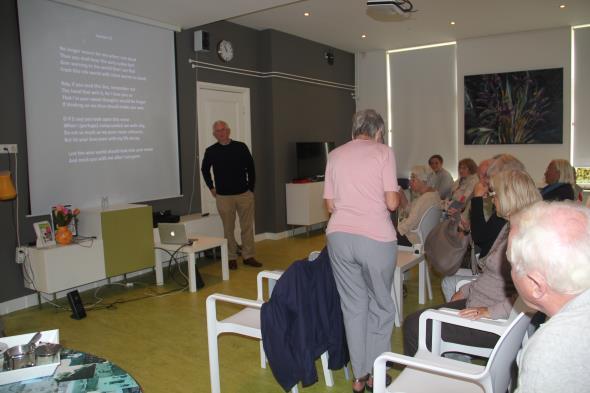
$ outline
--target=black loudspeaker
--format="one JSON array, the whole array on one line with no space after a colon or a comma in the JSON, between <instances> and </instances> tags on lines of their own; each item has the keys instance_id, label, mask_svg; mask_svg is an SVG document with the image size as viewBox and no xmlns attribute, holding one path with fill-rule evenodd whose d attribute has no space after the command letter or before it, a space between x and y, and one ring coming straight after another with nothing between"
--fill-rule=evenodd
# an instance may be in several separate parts
<instances>
[{"instance_id":1,"label":"black loudspeaker","mask_svg":"<svg viewBox=\"0 0 590 393\"><path fill-rule=\"evenodd\" d=\"M83 305L82 300L78 291L75 290L68 293L67 292L67 296L72 312L71 318L78 320L82 319L86 317L86 312Z\"/></svg>"},{"instance_id":2,"label":"black loudspeaker","mask_svg":"<svg viewBox=\"0 0 590 393\"><path fill-rule=\"evenodd\" d=\"M210 45L209 32L203 30L199 30L194 32L194 50L195 52L204 51L209 51L210 49Z\"/></svg>"}]
</instances>

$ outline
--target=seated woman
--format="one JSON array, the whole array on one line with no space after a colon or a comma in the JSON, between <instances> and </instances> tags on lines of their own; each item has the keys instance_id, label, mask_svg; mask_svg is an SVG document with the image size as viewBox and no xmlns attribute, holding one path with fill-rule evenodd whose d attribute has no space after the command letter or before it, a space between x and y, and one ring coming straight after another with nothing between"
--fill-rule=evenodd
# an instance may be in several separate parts
<instances>
[{"instance_id":1,"label":"seated woman","mask_svg":"<svg viewBox=\"0 0 590 393\"><path fill-rule=\"evenodd\" d=\"M400 222L397 227L397 231L398 245L410 247L419 242L417 235L411 231L417 229L419 222L426 211L432 206L438 206L441 201L439 193L429 187L426 183L429 173L428 169L424 166L414 166L411 171L410 182L410 189L419 197L406 206L409 211L407 217Z\"/></svg>"},{"instance_id":2,"label":"seated woman","mask_svg":"<svg viewBox=\"0 0 590 393\"><path fill-rule=\"evenodd\" d=\"M477 164L470 158L466 158L459 161L458 167L459 177L454 183L452 188L451 199L444 206L445 210L454 203L462 210L464 208L465 204L470 197L476 184L479 182L478 169Z\"/></svg>"},{"instance_id":3,"label":"seated woman","mask_svg":"<svg viewBox=\"0 0 590 393\"><path fill-rule=\"evenodd\" d=\"M497 215L494 207L493 198L488 194L490 178L503 170L524 170L524 166L516 157L506 154L502 154L493 158L481 161L479 168L479 181L474 188L472 196L468 202L468 206L462 214L460 228L465 232L470 232L475 254L479 254L479 260L486 256L507 221ZM444 277L441 282L441 288L446 302L450 302L458 283L465 280L469 281L482 271L474 271L473 266L465 266L454 275ZM451 214L451 208L448 213Z\"/></svg>"},{"instance_id":4,"label":"seated woman","mask_svg":"<svg viewBox=\"0 0 590 393\"><path fill-rule=\"evenodd\" d=\"M443 199L448 199L450 196L453 183L453 179L451 175L443 166L443 159L441 155L435 154L429 158L428 163L432 171L429 175L427 182L427 184L439 193Z\"/></svg>"},{"instance_id":5,"label":"seated woman","mask_svg":"<svg viewBox=\"0 0 590 393\"><path fill-rule=\"evenodd\" d=\"M510 276L510 265L506 257L507 242L509 229L507 224L505 224L486 257L479 261L482 272L474 281L464 286L452 297L451 301L435 308L446 307L461 310L458 315L471 319L487 318L498 319L508 317L516 296L516 292ZM526 172L518 170L509 170L497 173L491 179L491 186L489 192L493 197L495 208L498 215L506 219L523 208L542 199L532 179ZM498 339L497 335L490 333L458 326L442 324L442 336L445 341L472 346L493 348ZM413 356L418 348L418 329L421 310L409 316L404 322L403 328L404 336L404 351L406 355ZM431 324L427 324L427 343L430 347Z\"/></svg>"},{"instance_id":6,"label":"seated woman","mask_svg":"<svg viewBox=\"0 0 590 393\"><path fill-rule=\"evenodd\" d=\"M575 179L573 176L573 169L568 160L562 159L555 159L550 162L545 172L545 181L547 185L541 190L541 194L544 200L551 201L574 200L574 191Z\"/></svg>"}]
</instances>

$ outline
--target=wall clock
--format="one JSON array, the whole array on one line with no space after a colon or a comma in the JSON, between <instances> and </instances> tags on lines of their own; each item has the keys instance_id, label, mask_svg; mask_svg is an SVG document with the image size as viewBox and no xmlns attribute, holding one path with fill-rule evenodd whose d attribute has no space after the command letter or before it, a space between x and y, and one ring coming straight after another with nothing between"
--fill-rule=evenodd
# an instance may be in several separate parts
<instances>
[{"instance_id":1,"label":"wall clock","mask_svg":"<svg viewBox=\"0 0 590 393\"><path fill-rule=\"evenodd\" d=\"M232 60L234 56L234 51L233 46L231 42L227 40L221 40L218 44L217 48L217 52L220 59L225 62L228 62Z\"/></svg>"}]
</instances>

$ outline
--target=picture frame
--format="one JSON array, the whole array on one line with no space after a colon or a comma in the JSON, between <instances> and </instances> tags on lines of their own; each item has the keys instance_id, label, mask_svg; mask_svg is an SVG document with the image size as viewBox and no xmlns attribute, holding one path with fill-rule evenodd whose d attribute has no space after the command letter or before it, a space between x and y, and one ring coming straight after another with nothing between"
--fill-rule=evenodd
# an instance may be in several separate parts
<instances>
[{"instance_id":1,"label":"picture frame","mask_svg":"<svg viewBox=\"0 0 590 393\"><path fill-rule=\"evenodd\" d=\"M68 228L72 234L72 236L77 236L77 217L74 217L70 222L68 225ZM55 234L56 230L57 232L57 224L55 219L56 213L56 206L52 206L51 211L50 217L51 221L51 225ZM73 210L71 204L64 204L63 206L69 209Z\"/></svg>"},{"instance_id":2,"label":"picture frame","mask_svg":"<svg viewBox=\"0 0 590 393\"><path fill-rule=\"evenodd\" d=\"M464 76L464 145L537 144L563 144L563 97L564 76L563 68L551 68Z\"/></svg>"},{"instance_id":3,"label":"picture frame","mask_svg":"<svg viewBox=\"0 0 590 393\"><path fill-rule=\"evenodd\" d=\"M56 244L54 235L54 231L52 226L49 221L42 221L33 223L34 228L37 239L36 248L43 248L54 245Z\"/></svg>"}]
</instances>

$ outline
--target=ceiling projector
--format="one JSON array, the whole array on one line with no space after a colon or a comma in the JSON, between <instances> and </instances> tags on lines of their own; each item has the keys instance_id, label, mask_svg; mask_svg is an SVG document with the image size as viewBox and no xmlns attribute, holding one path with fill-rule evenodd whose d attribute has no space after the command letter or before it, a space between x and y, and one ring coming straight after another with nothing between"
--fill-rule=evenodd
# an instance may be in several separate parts
<instances>
[{"instance_id":1,"label":"ceiling projector","mask_svg":"<svg viewBox=\"0 0 590 393\"><path fill-rule=\"evenodd\" d=\"M367 0L367 5L370 9L381 10L393 13L396 13L403 16L409 16L409 12L410 13L415 11L412 4L409 0Z\"/></svg>"}]
</instances>

